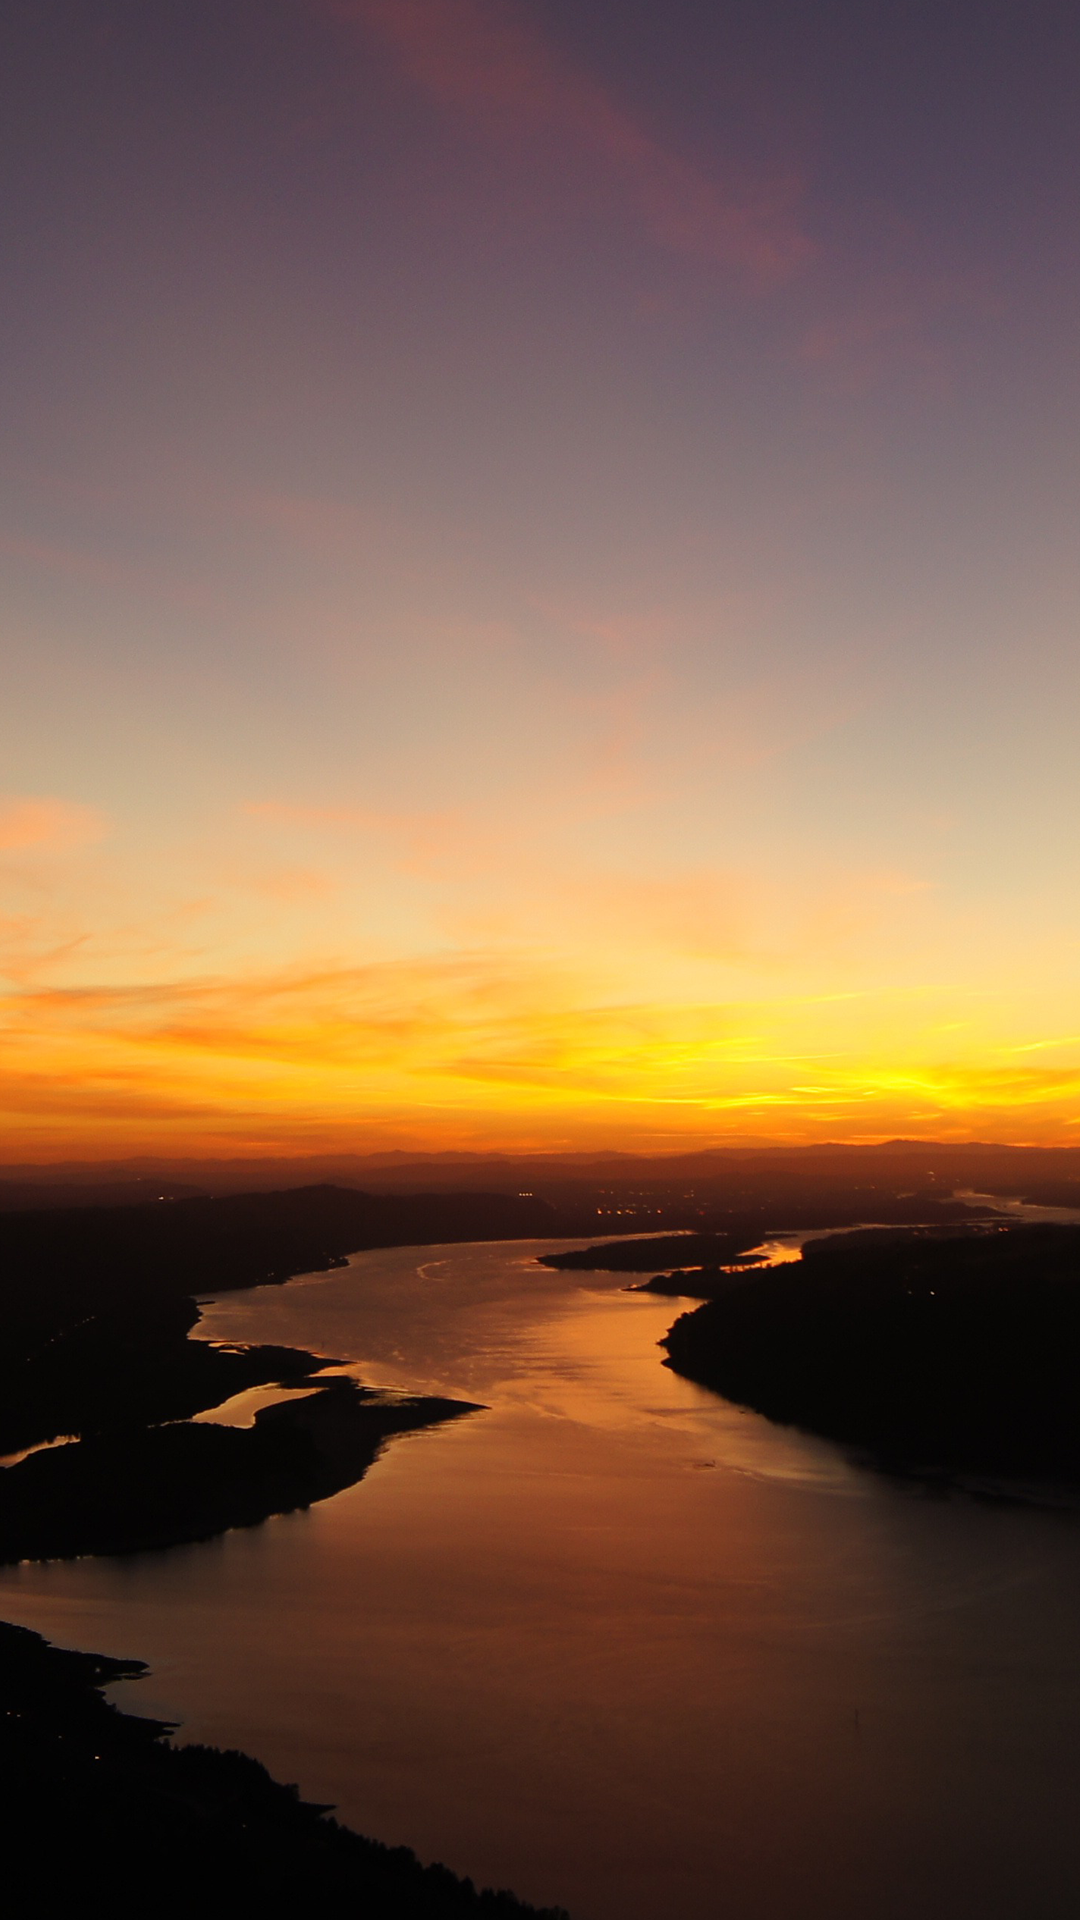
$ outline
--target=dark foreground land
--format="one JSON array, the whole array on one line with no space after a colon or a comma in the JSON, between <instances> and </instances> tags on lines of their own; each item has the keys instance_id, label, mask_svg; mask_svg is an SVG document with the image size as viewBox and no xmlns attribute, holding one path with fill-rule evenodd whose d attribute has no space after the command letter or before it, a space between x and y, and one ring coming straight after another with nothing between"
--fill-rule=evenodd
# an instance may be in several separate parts
<instances>
[{"instance_id":1,"label":"dark foreground land","mask_svg":"<svg viewBox=\"0 0 1080 1920\"><path fill-rule=\"evenodd\" d=\"M796 1425L867 1451L886 1467L923 1473L967 1473L1070 1483L1080 1481L1080 1228L1069 1226L996 1225L867 1231L808 1242L799 1261L741 1276L725 1293L677 1320L663 1343L675 1370L776 1421Z\"/></svg>"},{"instance_id":2,"label":"dark foreground land","mask_svg":"<svg viewBox=\"0 0 1080 1920\"><path fill-rule=\"evenodd\" d=\"M561 1910L538 1911L505 1892L480 1891L440 1866L423 1867L406 1848L388 1848L342 1827L241 1753L169 1745L167 1726L122 1713L102 1700L101 1686L143 1671L138 1664L56 1649L32 1633L0 1624L0 1792L4 1821L4 1881L9 1891L43 1914L82 1910L93 1892L114 1914L339 1911L374 1920L568 1920Z\"/></svg>"}]
</instances>

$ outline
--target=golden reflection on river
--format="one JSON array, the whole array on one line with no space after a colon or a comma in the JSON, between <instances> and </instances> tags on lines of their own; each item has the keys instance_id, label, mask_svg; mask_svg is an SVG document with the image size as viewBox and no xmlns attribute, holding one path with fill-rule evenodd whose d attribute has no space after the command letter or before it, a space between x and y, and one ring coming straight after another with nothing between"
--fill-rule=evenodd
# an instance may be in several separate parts
<instances>
[{"instance_id":1,"label":"golden reflection on river","mask_svg":"<svg viewBox=\"0 0 1080 1920\"><path fill-rule=\"evenodd\" d=\"M664 1369L656 1343L683 1303L623 1291L619 1277L551 1273L534 1265L536 1247L514 1244L363 1253L346 1270L226 1299L206 1310L208 1337L293 1342L333 1355L371 1384L449 1393L486 1404L474 1417L393 1441L363 1484L310 1510L205 1546L127 1559L18 1569L0 1577L0 1612L69 1642L149 1659L154 1674L123 1700L184 1721L183 1736L247 1748L361 1829L536 1900L564 1902L577 1920L958 1920L1063 1920L1080 1898L1074 1814L1078 1784L1080 1543L1074 1518L926 1498L851 1466L838 1451L739 1411Z\"/></svg>"}]
</instances>

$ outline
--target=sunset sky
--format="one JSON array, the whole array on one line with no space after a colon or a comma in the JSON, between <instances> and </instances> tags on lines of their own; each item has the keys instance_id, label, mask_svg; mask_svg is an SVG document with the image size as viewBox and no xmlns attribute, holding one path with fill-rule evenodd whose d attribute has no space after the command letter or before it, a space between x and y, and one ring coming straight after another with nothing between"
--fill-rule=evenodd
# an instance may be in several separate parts
<instances>
[{"instance_id":1,"label":"sunset sky","mask_svg":"<svg viewBox=\"0 0 1080 1920\"><path fill-rule=\"evenodd\" d=\"M3 167L0 864L4 950L1 1155L10 1160L397 1147L640 1147L918 1135L1076 1142L1080 1125L1080 406L1080 13L1074 5L968 0L198 0L10 0L0 16Z\"/></svg>"}]
</instances>

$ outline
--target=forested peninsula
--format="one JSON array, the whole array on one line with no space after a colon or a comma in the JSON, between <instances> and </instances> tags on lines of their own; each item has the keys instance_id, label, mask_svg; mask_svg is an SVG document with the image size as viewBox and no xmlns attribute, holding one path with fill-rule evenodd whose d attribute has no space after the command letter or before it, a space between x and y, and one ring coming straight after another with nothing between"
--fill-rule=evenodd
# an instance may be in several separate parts
<instances>
[{"instance_id":1,"label":"forested peninsula","mask_svg":"<svg viewBox=\"0 0 1080 1920\"><path fill-rule=\"evenodd\" d=\"M778 1422L799 1426L865 1452L884 1467L929 1474L979 1474L1080 1484L1080 1227L1059 1225L1014 1225L999 1221L951 1228L873 1229L808 1241L799 1260L738 1276L740 1282L676 1321L663 1343L673 1369Z\"/></svg>"}]
</instances>

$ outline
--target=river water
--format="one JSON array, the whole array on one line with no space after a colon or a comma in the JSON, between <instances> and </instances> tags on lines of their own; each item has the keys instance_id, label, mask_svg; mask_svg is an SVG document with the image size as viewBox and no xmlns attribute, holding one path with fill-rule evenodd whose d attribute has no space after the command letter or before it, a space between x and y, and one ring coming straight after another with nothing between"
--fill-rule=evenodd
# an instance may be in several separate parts
<instances>
[{"instance_id":1,"label":"river water","mask_svg":"<svg viewBox=\"0 0 1080 1920\"><path fill-rule=\"evenodd\" d=\"M182 1721L182 1738L244 1748L362 1830L537 1901L563 1903L582 1920L1060 1920L1080 1911L1080 1517L924 1494L862 1470L833 1448L739 1410L663 1368L657 1345L680 1303L625 1291L621 1277L550 1272L534 1263L545 1242L363 1252L344 1269L227 1297L204 1308L206 1338L292 1342L337 1356L367 1382L481 1400L487 1411L391 1442L363 1483L309 1510L199 1546L140 1556L16 1568L0 1574L0 1613L65 1643L148 1660L152 1675L115 1693L126 1707Z\"/></svg>"}]
</instances>

